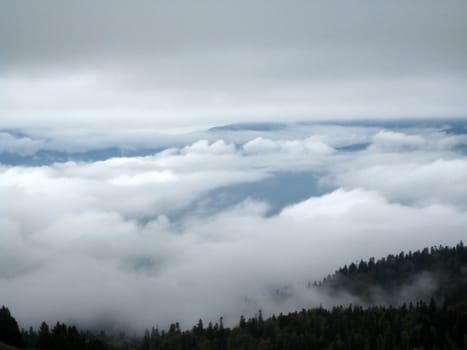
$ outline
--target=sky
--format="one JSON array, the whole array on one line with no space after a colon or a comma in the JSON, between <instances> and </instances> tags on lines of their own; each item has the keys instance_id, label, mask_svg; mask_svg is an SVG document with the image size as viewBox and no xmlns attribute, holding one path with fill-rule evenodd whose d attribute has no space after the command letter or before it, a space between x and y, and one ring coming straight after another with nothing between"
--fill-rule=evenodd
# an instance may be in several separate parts
<instances>
[{"instance_id":1,"label":"sky","mask_svg":"<svg viewBox=\"0 0 467 350\"><path fill-rule=\"evenodd\" d=\"M299 0L207 1L20 1L0 0L0 249L0 304L7 305L23 327L62 321L92 328L104 327L142 332L143 328L177 322L190 329L200 318L215 322L222 316L226 325L234 325L241 315L252 316L261 308L265 316L314 306L358 302L351 294L334 299L308 286L348 263L436 245L453 245L466 238L467 216L467 3L463 1L303 1ZM403 288L394 300L402 301L438 283L429 276L420 276Z\"/></svg>"},{"instance_id":2,"label":"sky","mask_svg":"<svg viewBox=\"0 0 467 350\"><path fill-rule=\"evenodd\" d=\"M89 127L154 128L160 130L182 130L247 121L291 121L315 119L396 118L417 117L464 117L467 109L465 94L467 90L467 3L457 0L370 1L360 0L351 3L343 1L265 0L242 1L215 0L189 1L94 1L66 2L53 0L33 1L2 0L0 4L0 114L2 127Z\"/></svg>"}]
</instances>

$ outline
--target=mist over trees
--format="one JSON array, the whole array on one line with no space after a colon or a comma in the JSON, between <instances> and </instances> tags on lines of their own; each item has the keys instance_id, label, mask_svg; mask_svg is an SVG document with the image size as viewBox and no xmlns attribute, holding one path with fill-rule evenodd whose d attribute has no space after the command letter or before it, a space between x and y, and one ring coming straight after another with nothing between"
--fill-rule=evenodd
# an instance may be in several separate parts
<instances>
[{"instance_id":1,"label":"mist over trees","mask_svg":"<svg viewBox=\"0 0 467 350\"><path fill-rule=\"evenodd\" d=\"M464 246L461 242L453 248L443 246L427 248L414 252L391 254L386 257L376 261L373 257L366 261L361 260L356 263L352 263L341 268L334 274L325 278L319 283L313 283L317 287L335 297L344 291L359 298L364 305L374 305L385 304L396 305L405 302L422 300L426 302L433 297L438 304L452 304L462 301L467 290L467 254Z\"/></svg>"},{"instance_id":2,"label":"mist over trees","mask_svg":"<svg viewBox=\"0 0 467 350\"><path fill-rule=\"evenodd\" d=\"M310 284L308 288L317 288L336 297L345 292L361 298L367 305L342 305L327 309L322 307L276 315L265 319L261 310L252 318L240 317L238 325L232 328L225 327L221 318L214 323L200 319L192 329L182 330L178 322L170 324L168 329L153 328L144 332L144 336L140 337L78 330L75 326L58 322L52 327L43 322L38 329L21 330L6 306L0 308L0 349L6 344L19 348L50 350L68 349L113 350L133 349L137 350L174 349L327 349L374 349L378 350L399 349L467 349L467 251L462 242L452 248L439 246L411 252L388 256L379 260L371 259L344 266L321 281ZM382 291L388 296L401 296L401 289L422 272L434 276L435 286L422 295L411 295L411 300L407 302L394 300L394 305L377 305L381 293L377 296L375 290Z\"/></svg>"}]
</instances>

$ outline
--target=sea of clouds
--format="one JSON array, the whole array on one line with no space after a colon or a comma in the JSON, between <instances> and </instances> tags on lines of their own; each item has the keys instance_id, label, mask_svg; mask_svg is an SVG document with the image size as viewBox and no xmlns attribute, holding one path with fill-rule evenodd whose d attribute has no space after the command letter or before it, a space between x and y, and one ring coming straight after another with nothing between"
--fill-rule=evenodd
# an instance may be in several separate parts
<instances>
[{"instance_id":1,"label":"sea of clouds","mask_svg":"<svg viewBox=\"0 0 467 350\"><path fill-rule=\"evenodd\" d=\"M104 325L139 330L155 325L163 327L178 320L183 327L191 327L199 318L215 322L222 316L227 324L235 324L241 314L251 316L261 308L266 315L320 305L332 305L334 301L307 287L307 282L321 279L339 267L354 261L436 245L453 245L466 238L467 228L467 158L464 152L467 139L466 129L426 126L422 123L399 128L376 125L303 123L218 128L175 135L162 134L149 130L118 130L111 133L93 130L3 130L0 134L0 216L0 303L8 305L22 326L37 326L41 320L74 322L89 327ZM93 151L116 148L119 154L93 156ZM53 154L66 155L65 161L54 161ZM277 289L287 292L287 297L277 297ZM85 159L73 157L84 152L89 156Z\"/></svg>"}]
</instances>

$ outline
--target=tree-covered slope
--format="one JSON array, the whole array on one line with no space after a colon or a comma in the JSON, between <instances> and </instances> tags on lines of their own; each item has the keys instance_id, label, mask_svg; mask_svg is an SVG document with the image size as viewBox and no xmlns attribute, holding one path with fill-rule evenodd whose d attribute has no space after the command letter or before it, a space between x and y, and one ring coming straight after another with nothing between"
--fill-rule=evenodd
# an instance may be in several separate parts
<instances>
[{"instance_id":1,"label":"tree-covered slope","mask_svg":"<svg viewBox=\"0 0 467 350\"><path fill-rule=\"evenodd\" d=\"M428 300L433 296L438 303L451 304L462 300L467 297L467 251L462 242L452 248L446 247L433 247L414 252L402 253L395 255L390 255L385 258L375 261L374 257L366 261L362 261L345 266L332 275L316 285L333 296L346 292L359 298L364 302L371 305L386 304L395 305L410 301Z\"/></svg>"}]
</instances>

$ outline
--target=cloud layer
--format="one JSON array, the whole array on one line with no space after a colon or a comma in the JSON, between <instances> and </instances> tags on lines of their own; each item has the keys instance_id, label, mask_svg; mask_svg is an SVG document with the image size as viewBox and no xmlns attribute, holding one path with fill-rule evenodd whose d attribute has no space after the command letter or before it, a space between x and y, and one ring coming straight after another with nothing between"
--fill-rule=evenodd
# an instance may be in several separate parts
<instances>
[{"instance_id":1,"label":"cloud layer","mask_svg":"<svg viewBox=\"0 0 467 350\"><path fill-rule=\"evenodd\" d=\"M280 128L269 131L223 131L147 156L109 158L101 161L55 163L42 166L0 166L0 273L0 300L9 306L23 325L37 325L39 321L72 321L88 326L111 323L117 327L142 328L177 321L188 328L200 318L215 321L221 316L232 325L241 314L252 315L260 308L267 314L321 304L329 305L335 302L306 288L307 280L318 280L342 265L360 259L441 244L454 244L464 238L467 225L467 158L456 149L467 143L465 135L455 135L433 128L390 129L356 126L313 125L301 128ZM279 174L307 174L319 192L311 197L305 181L301 199L283 204L272 216L269 208L275 204L247 193L238 200L238 185L258 186ZM9 131L3 139L4 150L25 154L43 146L38 137L19 133L14 137ZM276 191L286 191L296 185L283 176L276 186ZM286 288L288 298L279 298L273 291ZM222 190L223 206L217 205L218 190ZM363 148L352 150L351 146L364 144ZM179 136L174 136L175 144L181 142Z\"/></svg>"}]
</instances>

